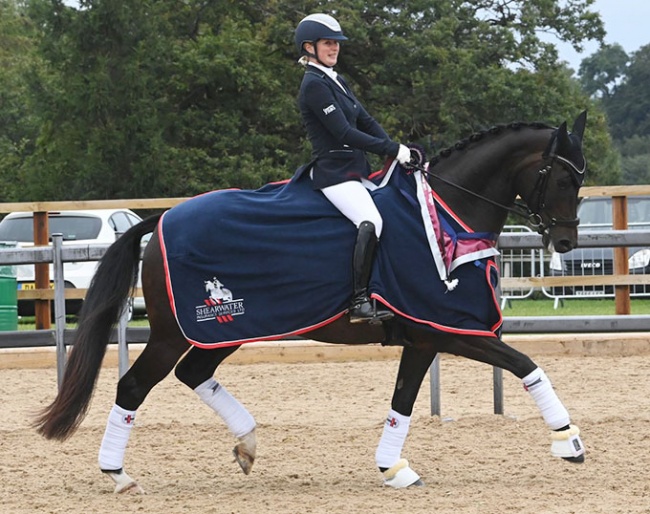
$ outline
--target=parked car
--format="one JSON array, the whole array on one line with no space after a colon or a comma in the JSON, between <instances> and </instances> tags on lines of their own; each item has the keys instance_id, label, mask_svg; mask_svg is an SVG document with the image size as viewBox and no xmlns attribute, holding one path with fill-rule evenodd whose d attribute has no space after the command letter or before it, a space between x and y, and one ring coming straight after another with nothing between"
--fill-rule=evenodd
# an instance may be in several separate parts
<instances>
[{"instance_id":1,"label":"parked car","mask_svg":"<svg viewBox=\"0 0 650 514\"><path fill-rule=\"evenodd\" d=\"M72 245L106 243L113 243L119 235L141 221L140 217L129 209L99 209L93 210L58 211L48 213L49 234L58 233L63 234L63 245ZM18 247L32 247L34 239L33 212L15 212L7 215L0 223L0 241L17 243ZM78 288L87 289L95 272L97 261L64 263L64 280L66 288ZM35 289L35 269L33 264L16 265L18 290ZM18 304L18 314L22 316L34 315L34 301L20 300ZM82 300L66 300L66 314L76 314L80 310ZM144 302L141 297L131 302L135 310L144 311ZM50 265L50 279L53 279L53 271Z\"/></svg>"},{"instance_id":2,"label":"parked car","mask_svg":"<svg viewBox=\"0 0 650 514\"><path fill-rule=\"evenodd\" d=\"M551 257L549 268L551 276L577 276L612 275L614 268L613 257L614 253L613 248L578 248L563 254L554 252ZM589 197L582 200L578 210L578 215L580 219L579 232L588 231L607 231L613 229L612 212L612 197ZM650 196L645 196L628 197L628 230L639 229L650 230ZM551 296L602 296L614 294L614 288L610 286L555 287L551 289ZM628 268L630 274L650 274L650 248L638 248L629 247L628 252ZM631 294L640 295L650 294L650 286L639 285L630 287Z\"/></svg>"}]
</instances>

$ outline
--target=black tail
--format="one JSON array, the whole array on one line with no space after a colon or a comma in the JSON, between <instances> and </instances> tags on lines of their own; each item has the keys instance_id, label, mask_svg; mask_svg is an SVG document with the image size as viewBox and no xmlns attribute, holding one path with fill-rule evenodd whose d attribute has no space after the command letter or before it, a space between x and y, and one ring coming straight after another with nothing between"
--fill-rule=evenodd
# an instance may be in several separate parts
<instances>
[{"instance_id":1,"label":"black tail","mask_svg":"<svg viewBox=\"0 0 650 514\"><path fill-rule=\"evenodd\" d=\"M43 436L49 439L65 440L72 435L86 415L113 326L117 323L122 308L137 283L141 238L154 230L158 223L161 215L156 215L146 219L126 232L110 246L101 260L89 287L80 312L72 349L69 356L60 390L55 400L38 415L33 425Z\"/></svg>"}]
</instances>

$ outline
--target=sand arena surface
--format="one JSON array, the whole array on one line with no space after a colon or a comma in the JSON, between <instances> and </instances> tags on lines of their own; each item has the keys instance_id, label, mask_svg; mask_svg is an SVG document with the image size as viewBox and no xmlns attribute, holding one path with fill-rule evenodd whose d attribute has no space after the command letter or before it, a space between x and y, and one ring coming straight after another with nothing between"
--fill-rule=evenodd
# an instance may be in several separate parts
<instances>
[{"instance_id":1,"label":"sand arena surface","mask_svg":"<svg viewBox=\"0 0 650 514\"><path fill-rule=\"evenodd\" d=\"M120 512L169 513L358 513L381 512L428 513L649 513L650 505L650 355L619 357L532 356L545 369L580 430L588 452L585 465L575 465L550 457L550 438L536 406L515 377L504 373L505 417L492 415L492 372L489 366L457 358L442 357L442 419L429 416L429 378L422 387L403 454L426 483L426 487L397 491L384 488L374 462L374 454L390 402L399 361L339 363L222 365L216 377L249 408L258 421L258 457L250 476L244 476L230 455L235 442L219 419L190 391L171 376L157 386L140 409L127 452L125 469L148 493L142 496L114 495L112 482L98 471L97 454L109 409L114 402L117 368L103 368L89 414L77 433L65 443L46 441L29 428L30 414L53 399L56 387L56 369L0 369L1 414L0 437L0 511L4 513L97 513Z\"/></svg>"}]
</instances>

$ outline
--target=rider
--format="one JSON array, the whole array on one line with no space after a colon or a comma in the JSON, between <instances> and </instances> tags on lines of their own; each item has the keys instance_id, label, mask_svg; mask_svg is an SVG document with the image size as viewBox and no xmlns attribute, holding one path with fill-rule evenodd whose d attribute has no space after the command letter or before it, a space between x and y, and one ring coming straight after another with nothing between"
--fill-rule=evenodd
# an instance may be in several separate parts
<instances>
[{"instance_id":1,"label":"rider","mask_svg":"<svg viewBox=\"0 0 650 514\"><path fill-rule=\"evenodd\" d=\"M391 140L379 123L366 111L342 77L333 70L337 62L341 41L347 40L337 20L328 14L316 13L303 18L295 30L295 43L300 56L299 62L306 68L299 95L299 104L302 120L312 145L312 173L313 187L322 191L328 200L357 227L358 232L353 255L353 299L350 309L350 321L354 323L390 319L393 313L370 303L367 289L376 248L382 229L382 218L369 193L360 180L369 177L370 167L364 152L395 157L400 164L409 163L411 155L409 148Z\"/></svg>"}]
</instances>

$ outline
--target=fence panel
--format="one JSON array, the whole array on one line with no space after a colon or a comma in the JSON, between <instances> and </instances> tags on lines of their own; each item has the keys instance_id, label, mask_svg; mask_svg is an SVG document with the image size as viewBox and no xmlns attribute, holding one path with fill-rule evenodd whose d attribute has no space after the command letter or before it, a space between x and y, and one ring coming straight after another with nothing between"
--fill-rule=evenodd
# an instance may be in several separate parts
<instances>
[{"instance_id":1,"label":"fence panel","mask_svg":"<svg viewBox=\"0 0 650 514\"><path fill-rule=\"evenodd\" d=\"M500 248L501 255L499 264L501 277L506 279L530 277L538 276L539 262L539 250L534 249L516 248L506 248ZM534 292L534 286L527 287L502 287L500 291L501 295L501 309L505 308L508 303L512 300L529 298ZM508 225L504 227L504 233L511 234L533 234L532 228L522 225Z\"/></svg>"}]
</instances>

